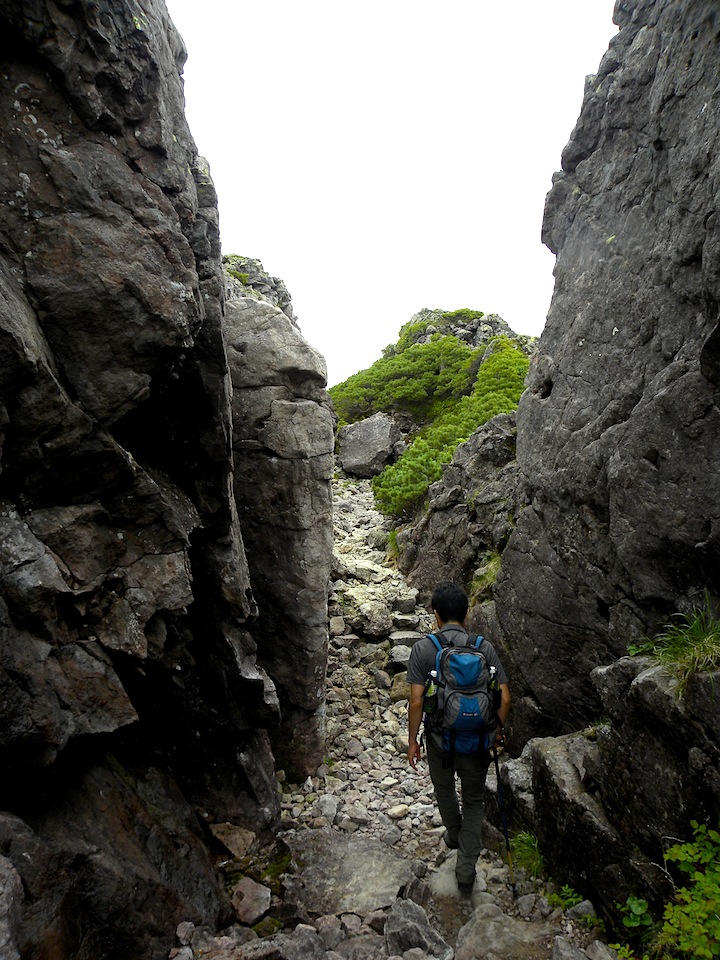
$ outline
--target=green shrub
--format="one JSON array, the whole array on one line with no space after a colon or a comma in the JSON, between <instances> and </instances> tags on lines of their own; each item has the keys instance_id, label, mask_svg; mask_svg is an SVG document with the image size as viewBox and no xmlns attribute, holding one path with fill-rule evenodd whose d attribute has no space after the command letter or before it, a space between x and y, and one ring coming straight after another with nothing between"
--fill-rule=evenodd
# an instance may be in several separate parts
<instances>
[{"instance_id":1,"label":"green shrub","mask_svg":"<svg viewBox=\"0 0 720 960\"><path fill-rule=\"evenodd\" d=\"M687 885L676 889L673 900L665 905L662 919L659 924L653 923L646 900L629 897L621 912L624 925L643 949L642 960L687 960L691 958L710 960L720 956L720 830L711 829L691 820L695 841L672 845L665 854L665 863L674 863L679 871L689 879ZM638 955L632 947L626 944L611 944L622 960L636 960Z\"/></svg>"},{"instance_id":2,"label":"green shrub","mask_svg":"<svg viewBox=\"0 0 720 960\"><path fill-rule=\"evenodd\" d=\"M719 669L720 665L720 620L715 618L707 592L703 606L687 614L678 614L674 617L675 622L667 625L653 638L627 648L630 655L649 654L676 675L680 681L678 692L681 696L691 675L696 672Z\"/></svg>"},{"instance_id":3,"label":"green shrub","mask_svg":"<svg viewBox=\"0 0 720 960\"><path fill-rule=\"evenodd\" d=\"M665 853L665 860L674 862L688 879L688 885L676 890L673 902L667 904L664 911L662 927L652 946L659 956L705 958L720 957L720 832L692 820L695 842L674 845Z\"/></svg>"},{"instance_id":4,"label":"green shrub","mask_svg":"<svg viewBox=\"0 0 720 960\"><path fill-rule=\"evenodd\" d=\"M384 356L369 368L354 375L329 390L340 424L348 424L380 412L409 414L417 423L423 423L432 418L444 401L469 393L473 383L473 362L478 351L473 350L453 336L444 336L424 344L415 344L391 356Z\"/></svg>"},{"instance_id":5,"label":"green shrub","mask_svg":"<svg viewBox=\"0 0 720 960\"><path fill-rule=\"evenodd\" d=\"M388 514L398 517L406 516L419 506L429 486L441 476L442 466L450 461L457 446L468 439L475 429L499 413L512 412L516 407L523 388L529 362L525 353L506 337L497 337L492 340L486 351L471 393L460 397L429 425L402 456L372 481L372 488L379 507ZM419 348L411 348L406 355Z\"/></svg>"}]
</instances>

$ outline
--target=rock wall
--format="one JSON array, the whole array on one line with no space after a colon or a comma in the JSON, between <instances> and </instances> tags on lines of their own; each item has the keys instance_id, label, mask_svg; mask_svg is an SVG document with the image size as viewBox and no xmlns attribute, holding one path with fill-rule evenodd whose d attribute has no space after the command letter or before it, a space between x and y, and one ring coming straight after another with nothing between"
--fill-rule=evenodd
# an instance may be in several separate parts
<instances>
[{"instance_id":1,"label":"rock wall","mask_svg":"<svg viewBox=\"0 0 720 960\"><path fill-rule=\"evenodd\" d=\"M679 702L673 679L640 660L623 658L629 644L651 634L675 614L720 598L718 345L720 228L717 207L720 106L717 96L720 13L706 2L649 2L617 3L614 15L620 28L595 76L588 78L582 111L547 199L543 236L557 256L555 288L546 326L517 413L517 455L528 499L504 554L495 593L496 609L517 689L516 714L520 730L568 735L529 747L535 825L558 869L564 869L581 888L590 886L606 909L640 891L652 900L666 893L661 837L689 837L689 819L716 821L720 812L720 705L708 693L718 675L697 677ZM570 733L591 723L591 735Z\"/></svg>"},{"instance_id":2,"label":"rock wall","mask_svg":"<svg viewBox=\"0 0 720 960\"><path fill-rule=\"evenodd\" d=\"M257 629L258 659L272 678L280 694L282 719L272 738L278 764L291 776L301 779L322 763L325 738L324 711L328 632L328 595L333 545L331 480L334 467L333 416L326 390L325 360L304 341L296 325L274 301L245 290L233 290L226 304L225 334L233 389L233 431L234 487L254 591L260 614Z\"/></svg>"},{"instance_id":3,"label":"rock wall","mask_svg":"<svg viewBox=\"0 0 720 960\"><path fill-rule=\"evenodd\" d=\"M715 601L720 594L720 537L717 464L720 460L720 417L717 374L720 277L717 267L720 233L716 203L720 133L720 104L715 96L719 12L706 2L618 3L615 16L621 28L594 77L588 78L583 108L545 206L544 240L557 255L555 288L546 326L518 411L518 459L532 498L506 551L496 594L499 618L523 675L529 678L536 666L535 648L551 649L566 673L538 704L543 712L571 724L587 719L598 706L588 679L592 668L622 656L629 643L702 599L705 589Z\"/></svg>"},{"instance_id":4,"label":"rock wall","mask_svg":"<svg viewBox=\"0 0 720 960\"><path fill-rule=\"evenodd\" d=\"M137 6L128 0L0 2L0 115L3 132L0 175L0 884L12 903L1 931L4 956L150 957L165 949L178 919L213 925L233 919L229 904L213 873L214 838L230 823L262 836L273 832L280 813L269 732L279 723L279 692L261 665L257 648L278 649L285 624L264 611L263 562L249 566L241 526L253 511L249 494L233 482L233 443L245 442L240 417L261 421L241 397L234 402L223 334L224 292L215 190L186 125L180 72L186 53L161 0ZM293 595L294 663L301 662L303 642L312 647L308 687L299 698L303 718L323 713L317 686L327 595L320 590L327 509L323 444L327 443L322 363L304 347L296 376L288 348L275 375L269 351L250 350L276 334L255 316L245 333L248 356L276 386L262 446L253 452L271 513L286 496L289 481L273 458L295 456L290 474L313 474L321 493L299 484L293 492L295 517L304 513L303 494L313 499L318 572L310 600ZM286 511L287 549L275 548L273 574L292 584L302 579L301 532ZM321 723L302 733L302 764L320 752ZM302 444L314 437L312 464Z\"/></svg>"}]
</instances>

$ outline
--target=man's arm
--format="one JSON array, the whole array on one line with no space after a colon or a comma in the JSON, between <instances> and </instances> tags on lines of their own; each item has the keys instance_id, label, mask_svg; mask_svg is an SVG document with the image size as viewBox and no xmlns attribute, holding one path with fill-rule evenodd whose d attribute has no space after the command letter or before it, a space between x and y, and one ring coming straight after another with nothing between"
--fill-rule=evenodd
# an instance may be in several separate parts
<instances>
[{"instance_id":1,"label":"man's arm","mask_svg":"<svg viewBox=\"0 0 720 960\"><path fill-rule=\"evenodd\" d=\"M416 770L416 763L420 758L421 755L420 746L417 739L422 719L423 710L424 688L424 684L410 684L410 697L408 709L408 759L412 768Z\"/></svg>"},{"instance_id":2,"label":"man's arm","mask_svg":"<svg viewBox=\"0 0 720 960\"><path fill-rule=\"evenodd\" d=\"M499 687L501 695L500 705L497 711L498 728L497 733L496 740L502 740L504 736L503 731L499 728L504 728L509 713L511 702L511 697L509 687L507 683L501 683Z\"/></svg>"}]
</instances>

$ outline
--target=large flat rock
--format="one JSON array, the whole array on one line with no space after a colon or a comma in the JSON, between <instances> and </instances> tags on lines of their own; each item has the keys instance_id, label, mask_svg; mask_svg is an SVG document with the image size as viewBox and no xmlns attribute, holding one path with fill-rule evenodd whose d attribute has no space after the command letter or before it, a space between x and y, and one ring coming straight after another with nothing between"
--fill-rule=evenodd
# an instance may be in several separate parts
<instances>
[{"instance_id":1,"label":"large flat rock","mask_svg":"<svg viewBox=\"0 0 720 960\"><path fill-rule=\"evenodd\" d=\"M314 830L284 837L300 870L297 875L287 876L285 883L288 898L294 897L311 913L329 914L354 913L362 916L375 910L390 906L398 896L399 891L413 876L411 861L390 848L381 841L352 836L346 837L329 829Z\"/></svg>"}]
</instances>

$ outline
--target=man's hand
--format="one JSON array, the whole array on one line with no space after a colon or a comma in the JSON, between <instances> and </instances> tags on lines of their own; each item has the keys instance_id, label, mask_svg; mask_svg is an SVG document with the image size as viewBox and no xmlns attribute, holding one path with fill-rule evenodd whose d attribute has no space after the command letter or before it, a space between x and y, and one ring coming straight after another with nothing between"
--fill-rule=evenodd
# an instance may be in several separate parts
<instances>
[{"instance_id":1,"label":"man's hand","mask_svg":"<svg viewBox=\"0 0 720 960\"><path fill-rule=\"evenodd\" d=\"M421 752L420 745L415 741L411 741L409 744L407 754L408 760L413 770L417 769L416 765L417 761L421 759Z\"/></svg>"}]
</instances>

